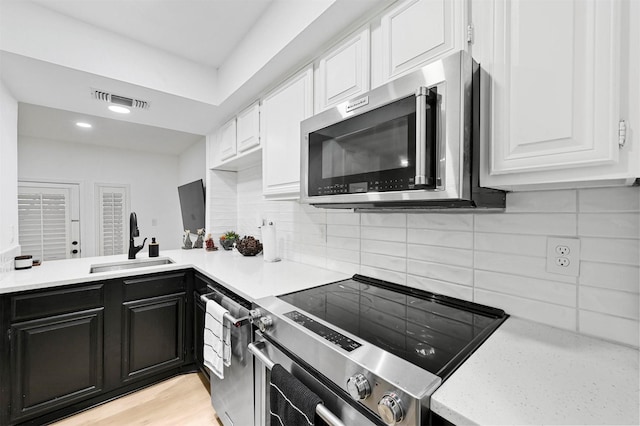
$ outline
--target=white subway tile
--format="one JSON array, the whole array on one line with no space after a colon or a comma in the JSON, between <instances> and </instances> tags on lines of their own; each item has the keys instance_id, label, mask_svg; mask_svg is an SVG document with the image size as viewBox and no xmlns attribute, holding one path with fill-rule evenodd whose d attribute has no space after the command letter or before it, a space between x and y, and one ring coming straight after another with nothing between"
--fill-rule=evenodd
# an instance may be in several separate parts
<instances>
[{"instance_id":1,"label":"white subway tile","mask_svg":"<svg viewBox=\"0 0 640 426\"><path fill-rule=\"evenodd\" d=\"M583 236L614 238L627 238L640 239L640 213L587 213L578 215L578 235Z\"/></svg>"},{"instance_id":2,"label":"white subway tile","mask_svg":"<svg viewBox=\"0 0 640 426\"><path fill-rule=\"evenodd\" d=\"M474 289L474 302L503 309L507 314L557 327L574 331L577 329L576 318L576 309L572 308L510 295L502 294L480 289Z\"/></svg>"},{"instance_id":3,"label":"white subway tile","mask_svg":"<svg viewBox=\"0 0 640 426\"><path fill-rule=\"evenodd\" d=\"M351 263L347 262L337 259L327 258L326 263L326 268L332 270L341 272L350 275L356 274L360 274L360 267L359 263Z\"/></svg>"},{"instance_id":4,"label":"white subway tile","mask_svg":"<svg viewBox=\"0 0 640 426\"><path fill-rule=\"evenodd\" d=\"M542 257L546 256L546 252L547 236L506 234L500 234L475 232L474 245L476 250L500 253L515 254Z\"/></svg>"},{"instance_id":5,"label":"white subway tile","mask_svg":"<svg viewBox=\"0 0 640 426\"><path fill-rule=\"evenodd\" d=\"M360 238L353 238L337 236L327 235L327 248L338 248L351 250L360 251Z\"/></svg>"},{"instance_id":6,"label":"white subway tile","mask_svg":"<svg viewBox=\"0 0 640 426\"><path fill-rule=\"evenodd\" d=\"M404 242L406 241L407 233L406 228L381 227L377 227L361 226L361 238L366 239L382 241L389 241Z\"/></svg>"},{"instance_id":7,"label":"white subway tile","mask_svg":"<svg viewBox=\"0 0 640 426\"><path fill-rule=\"evenodd\" d=\"M362 265L360 267L361 274L367 276L384 280L394 283L404 285L406 284L406 274L400 272L377 268L372 266Z\"/></svg>"},{"instance_id":8,"label":"white subway tile","mask_svg":"<svg viewBox=\"0 0 640 426\"><path fill-rule=\"evenodd\" d=\"M407 243L424 244L456 248L473 249L473 233L465 231L439 230L423 229L408 229L407 234Z\"/></svg>"},{"instance_id":9,"label":"white subway tile","mask_svg":"<svg viewBox=\"0 0 640 426\"><path fill-rule=\"evenodd\" d=\"M640 262L640 240L599 238L581 237L581 260L608 263L623 264L637 266Z\"/></svg>"},{"instance_id":10,"label":"white subway tile","mask_svg":"<svg viewBox=\"0 0 640 426\"><path fill-rule=\"evenodd\" d=\"M621 265L583 261L581 263L579 284L589 286L636 293L640 293L640 268L636 266Z\"/></svg>"},{"instance_id":11,"label":"white subway tile","mask_svg":"<svg viewBox=\"0 0 640 426\"><path fill-rule=\"evenodd\" d=\"M638 321L594 312L579 310L579 329L580 333L588 334L594 336L635 347L639 347L639 340L640 330Z\"/></svg>"},{"instance_id":12,"label":"white subway tile","mask_svg":"<svg viewBox=\"0 0 640 426\"><path fill-rule=\"evenodd\" d=\"M576 214L556 213L545 214L527 213L503 213L501 214L478 214L475 218L475 228L476 232L516 234L551 235L576 236Z\"/></svg>"},{"instance_id":13,"label":"white subway tile","mask_svg":"<svg viewBox=\"0 0 640 426\"><path fill-rule=\"evenodd\" d=\"M469 301L473 301L473 291L472 287L461 285L414 275L408 274L407 277L407 286L431 292L461 299Z\"/></svg>"},{"instance_id":14,"label":"white subway tile","mask_svg":"<svg viewBox=\"0 0 640 426\"><path fill-rule=\"evenodd\" d=\"M398 257L362 252L360 258L361 265L366 266L375 267L387 270L402 272L406 272L406 258L402 257Z\"/></svg>"},{"instance_id":15,"label":"white subway tile","mask_svg":"<svg viewBox=\"0 0 640 426\"><path fill-rule=\"evenodd\" d=\"M434 213L409 213L407 216L407 224L409 228L421 228L445 230L452 230L473 231L473 215L471 214L452 213L448 214Z\"/></svg>"},{"instance_id":16,"label":"white subway tile","mask_svg":"<svg viewBox=\"0 0 640 426\"><path fill-rule=\"evenodd\" d=\"M476 270L474 279L475 287L496 292L503 293L535 300L572 307L576 307L576 299L577 285L552 281L486 271Z\"/></svg>"},{"instance_id":17,"label":"white subway tile","mask_svg":"<svg viewBox=\"0 0 640 426\"><path fill-rule=\"evenodd\" d=\"M403 213L361 213L361 224L364 226L388 227L405 228L407 224L407 215Z\"/></svg>"},{"instance_id":18,"label":"white subway tile","mask_svg":"<svg viewBox=\"0 0 640 426\"><path fill-rule=\"evenodd\" d=\"M352 225L347 225L327 224L327 235L332 236L344 237L351 238L360 238L360 227Z\"/></svg>"},{"instance_id":19,"label":"white subway tile","mask_svg":"<svg viewBox=\"0 0 640 426\"><path fill-rule=\"evenodd\" d=\"M541 279L557 281L576 284L577 280L576 277L554 274L550 273L546 271L546 258L505 254L501 254L477 251L475 253L474 265L476 270L485 270Z\"/></svg>"},{"instance_id":20,"label":"white subway tile","mask_svg":"<svg viewBox=\"0 0 640 426\"><path fill-rule=\"evenodd\" d=\"M610 290L584 286L580 286L579 293L579 308L582 310L594 311L637 320L639 319L639 297L637 293L627 293L614 290Z\"/></svg>"},{"instance_id":21,"label":"white subway tile","mask_svg":"<svg viewBox=\"0 0 640 426\"><path fill-rule=\"evenodd\" d=\"M462 285L471 286L473 285L473 269L455 266L421 261L412 259L407 259L407 273L418 276Z\"/></svg>"},{"instance_id":22,"label":"white subway tile","mask_svg":"<svg viewBox=\"0 0 640 426\"><path fill-rule=\"evenodd\" d=\"M575 190L564 190L560 191L545 191L515 192L507 193L506 204L506 212L541 212L545 213L552 212L568 212L566 213L576 212L577 206L577 195Z\"/></svg>"},{"instance_id":23,"label":"white subway tile","mask_svg":"<svg viewBox=\"0 0 640 426\"><path fill-rule=\"evenodd\" d=\"M345 212L333 210L327 211L327 223L337 225L353 225L357 226L360 225L360 214L352 212Z\"/></svg>"},{"instance_id":24,"label":"white subway tile","mask_svg":"<svg viewBox=\"0 0 640 426\"><path fill-rule=\"evenodd\" d=\"M452 248L433 246L409 244L408 247L408 258L424 261L435 262L450 265L461 266L471 268L473 267L473 251L471 250Z\"/></svg>"},{"instance_id":25,"label":"white subway tile","mask_svg":"<svg viewBox=\"0 0 640 426\"><path fill-rule=\"evenodd\" d=\"M360 251L347 250L343 249L335 248L327 248L327 258L344 261L345 262L359 264L360 262Z\"/></svg>"},{"instance_id":26,"label":"white subway tile","mask_svg":"<svg viewBox=\"0 0 640 426\"><path fill-rule=\"evenodd\" d=\"M578 191L578 207L580 212L640 212L640 187L635 186L633 187L618 187L608 188L582 189Z\"/></svg>"},{"instance_id":27,"label":"white subway tile","mask_svg":"<svg viewBox=\"0 0 640 426\"><path fill-rule=\"evenodd\" d=\"M370 240L362 239L361 242L361 248L362 252L371 253L384 254L399 257L406 257L407 253L407 244L403 242L396 242L384 241Z\"/></svg>"}]
</instances>

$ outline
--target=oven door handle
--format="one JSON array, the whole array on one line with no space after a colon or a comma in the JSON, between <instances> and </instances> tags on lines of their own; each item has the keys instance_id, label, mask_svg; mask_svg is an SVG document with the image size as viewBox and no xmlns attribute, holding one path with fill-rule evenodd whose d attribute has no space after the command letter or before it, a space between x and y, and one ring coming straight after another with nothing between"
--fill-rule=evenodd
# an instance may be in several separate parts
<instances>
[{"instance_id":1,"label":"oven door handle","mask_svg":"<svg viewBox=\"0 0 640 426\"><path fill-rule=\"evenodd\" d=\"M428 91L427 87L419 87L415 93L416 99L416 142L415 147L416 151L415 164L415 185L426 185L427 183L426 169L427 163L426 155L427 151L426 128L426 106Z\"/></svg>"},{"instance_id":2,"label":"oven door handle","mask_svg":"<svg viewBox=\"0 0 640 426\"><path fill-rule=\"evenodd\" d=\"M261 351L261 348L265 346L265 341L256 341L258 342L248 344L248 351L258 360L270 370L272 369L275 364L268 356ZM326 408L324 404L318 404L316 407L316 414L331 426L345 426L344 424L336 415Z\"/></svg>"}]
</instances>

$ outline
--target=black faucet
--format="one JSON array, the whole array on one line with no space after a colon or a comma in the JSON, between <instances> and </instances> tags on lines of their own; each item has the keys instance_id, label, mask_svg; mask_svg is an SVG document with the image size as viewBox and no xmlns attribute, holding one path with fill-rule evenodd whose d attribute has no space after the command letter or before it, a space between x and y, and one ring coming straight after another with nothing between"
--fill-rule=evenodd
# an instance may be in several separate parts
<instances>
[{"instance_id":1,"label":"black faucet","mask_svg":"<svg viewBox=\"0 0 640 426\"><path fill-rule=\"evenodd\" d=\"M143 248L147 238L144 238L142 245L138 246L134 246L134 237L139 237L139 230L137 224L137 217L135 212L130 213L130 222L129 226L130 230L129 249L128 254L128 259L135 259L136 254Z\"/></svg>"}]
</instances>

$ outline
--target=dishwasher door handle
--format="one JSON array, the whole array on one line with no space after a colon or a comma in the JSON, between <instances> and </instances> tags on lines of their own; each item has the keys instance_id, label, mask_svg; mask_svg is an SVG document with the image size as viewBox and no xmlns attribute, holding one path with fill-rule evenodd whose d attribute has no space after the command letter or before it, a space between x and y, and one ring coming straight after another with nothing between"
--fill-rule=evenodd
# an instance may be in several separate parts
<instances>
[{"instance_id":1,"label":"dishwasher door handle","mask_svg":"<svg viewBox=\"0 0 640 426\"><path fill-rule=\"evenodd\" d=\"M248 346L248 351L266 367L271 370L275 364L267 355L262 352L260 348L265 346L265 341L259 341L254 343L250 343ZM331 426L345 426L339 417L326 408L324 404L318 404L316 407L316 414Z\"/></svg>"}]
</instances>

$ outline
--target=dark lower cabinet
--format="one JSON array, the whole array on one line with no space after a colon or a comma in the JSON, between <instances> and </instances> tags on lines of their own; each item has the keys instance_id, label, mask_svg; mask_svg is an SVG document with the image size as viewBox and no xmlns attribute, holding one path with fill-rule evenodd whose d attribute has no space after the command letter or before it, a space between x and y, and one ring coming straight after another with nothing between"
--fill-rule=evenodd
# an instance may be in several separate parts
<instances>
[{"instance_id":1,"label":"dark lower cabinet","mask_svg":"<svg viewBox=\"0 0 640 426\"><path fill-rule=\"evenodd\" d=\"M203 348L204 350L204 331L206 310L206 306L204 302L200 300L201 292L194 292L194 313L193 318L194 360L197 366L204 375L209 379L209 370L204 367Z\"/></svg>"},{"instance_id":2,"label":"dark lower cabinet","mask_svg":"<svg viewBox=\"0 0 640 426\"><path fill-rule=\"evenodd\" d=\"M63 417L182 372L195 370L193 344L193 271L189 270L66 286L56 288L9 294L0 297L0 425L46 424Z\"/></svg>"},{"instance_id":3,"label":"dark lower cabinet","mask_svg":"<svg viewBox=\"0 0 640 426\"><path fill-rule=\"evenodd\" d=\"M89 310L60 315L14 324L11 328L11 380L12 386L11 415L12 419L19 419L52 410L101 392L103 380L103 308Z\"/></svg>"},{"instance_id":4,"label":"dark lower cabinet","mask_svg":"<svg viewBox=\"0 0 640 426\"><path fill-rule=\"evenodd\" d=\"M124 382L140 377L143 377L181 365L185 358L185 314L186 297L185 293L173 294L123 303L122 367Z\"/></svg>"}]
</instances>

